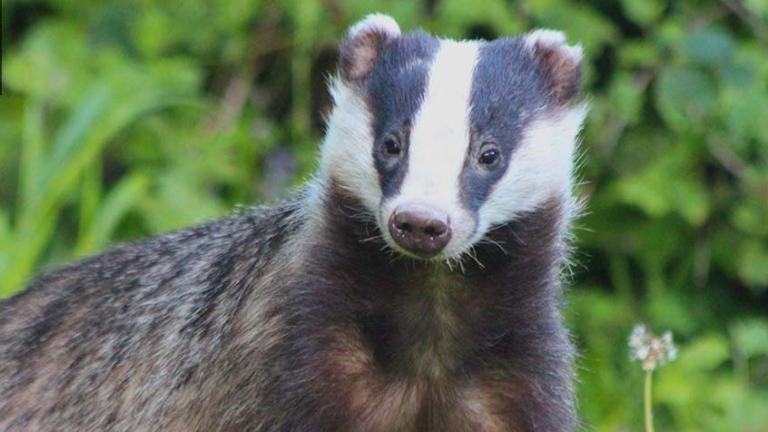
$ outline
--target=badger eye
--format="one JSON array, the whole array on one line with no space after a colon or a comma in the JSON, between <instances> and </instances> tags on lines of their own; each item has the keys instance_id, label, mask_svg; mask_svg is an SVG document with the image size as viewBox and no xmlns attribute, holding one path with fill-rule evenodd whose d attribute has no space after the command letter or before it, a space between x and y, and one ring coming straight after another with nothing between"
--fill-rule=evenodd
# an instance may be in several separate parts
<instances>
[{"instance_id":1,"label":"badger eye","mask_svg":"<svg viewBox=\"0 0 768 432\"><path fill-rule=\"evenodd\" d=\"M386 154L393 156L399 155L402 150L401 146L397 138L391 136L386 138L383 142L383 148Z\"/></svg>"},{"instance_id":2,"label":"badger eye","mask_svg":"<svg viewBox=\"0 0 768 432\"><path fill-rule=\"evenodd\" d=\"M487 167L490 168L494 167L498 162L500 155L499 150L495 148L491 148L484 151L478 159L478 163Z\"/></svg>"}]
</instances>

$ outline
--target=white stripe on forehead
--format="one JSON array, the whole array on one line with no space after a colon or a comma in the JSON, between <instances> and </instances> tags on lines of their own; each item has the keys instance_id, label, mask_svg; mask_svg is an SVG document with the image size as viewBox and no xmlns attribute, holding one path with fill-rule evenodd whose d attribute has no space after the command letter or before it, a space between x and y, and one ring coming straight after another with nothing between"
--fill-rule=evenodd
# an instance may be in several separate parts
<instances>
[{"instance_id":1,"label":"white stripe on forehead","mask_svg":"<svg viewBox=\"0 0 768 432\"><path fill-rule=\"evenodd\" d=\"M408 170L397 201L406 202L413 200L433 203L448 211L450 207L459 207L459 182L469 143L469 110L474 67L477 61L479 45L477 42L460 42L443 40L431 67L428 86L423 103L414 120L410 140Z\"/></svg>"}]
</instances>

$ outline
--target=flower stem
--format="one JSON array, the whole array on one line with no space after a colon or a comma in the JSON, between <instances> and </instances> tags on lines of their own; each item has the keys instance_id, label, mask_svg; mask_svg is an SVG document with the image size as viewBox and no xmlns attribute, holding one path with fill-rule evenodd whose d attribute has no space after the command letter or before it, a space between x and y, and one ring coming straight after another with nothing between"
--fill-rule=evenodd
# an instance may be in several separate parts
<instances>
[{"instance_id":1,"label":"flower stem","mask_svg":"<svg viewBox=\"0 0 768 432\"><path fill-rule=\"evenodd\" d=\"M654 432L653 420L652 405L652 398L651 394L652 384L652 370L648 370L646 373L645 384L644 397L645 419L645 428L646 432Z\"/></svg>"}]
</instances>

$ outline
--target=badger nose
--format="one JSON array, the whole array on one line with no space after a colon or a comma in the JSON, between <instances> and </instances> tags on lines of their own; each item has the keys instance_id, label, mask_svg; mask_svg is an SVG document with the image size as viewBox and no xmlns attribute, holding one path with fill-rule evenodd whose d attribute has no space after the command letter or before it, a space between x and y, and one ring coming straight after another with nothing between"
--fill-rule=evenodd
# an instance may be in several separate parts
<instances>
[{"instance_id":1,"label":"badger nose","mask_svg":"<svg viewBox=\"0 0 768 432\"><path fill-rule=\"evenodd\" d=\"M399 206L390 217L389 222L390 233L397 244L408 251L420 256L427 257L435 255L445 248L452 236L449 217L446 213L435 208L427 206L410 204Z\"/></svg>"}]
</instances>

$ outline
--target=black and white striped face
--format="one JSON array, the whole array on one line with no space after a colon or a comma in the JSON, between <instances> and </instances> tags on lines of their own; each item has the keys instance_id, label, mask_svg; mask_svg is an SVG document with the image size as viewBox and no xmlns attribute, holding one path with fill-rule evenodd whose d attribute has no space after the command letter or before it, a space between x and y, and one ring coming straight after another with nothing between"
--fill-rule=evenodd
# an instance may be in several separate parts
<instances>
[{"instance_id":1,"label":"black and white striped face","mask_svg":"<svg viewBox=\"0 0 768 432\"><path fill-rule=\"evenodd\" d=\"M354 26L340 48L340 77L331 86L335 104L322 154L321 174L356 195L377 220L388 245L404 254L421 258L444 259L459 258L495 226L505 224L555 197L570 197L575 141L586 111L579 101L581 49L566 45L563 33L544 30L489 42L443 40L419 31L404 34L390 17L373 15Z\"/></svg>"}]
</instances>

